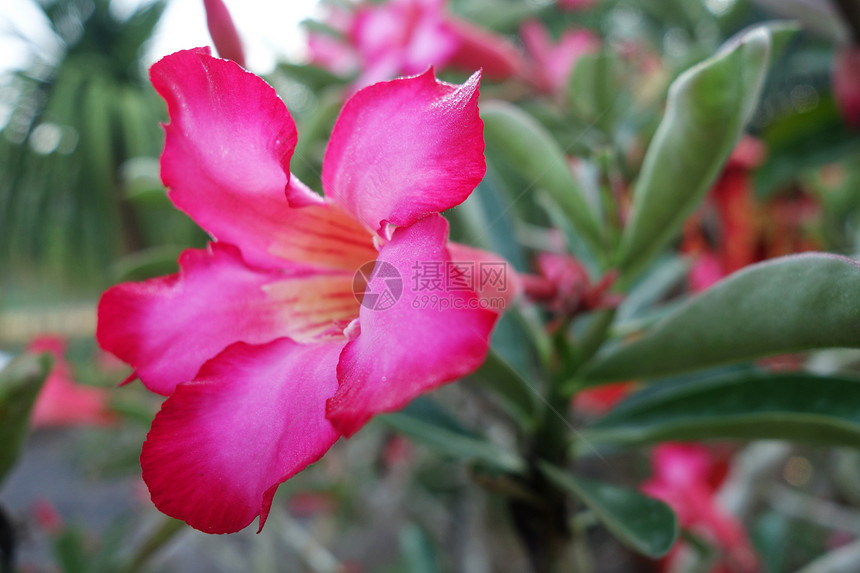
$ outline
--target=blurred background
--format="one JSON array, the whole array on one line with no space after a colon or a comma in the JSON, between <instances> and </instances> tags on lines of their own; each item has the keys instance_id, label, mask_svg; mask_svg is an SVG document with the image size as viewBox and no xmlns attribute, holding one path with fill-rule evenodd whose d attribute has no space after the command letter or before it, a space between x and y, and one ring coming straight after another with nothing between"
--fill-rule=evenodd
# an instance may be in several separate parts
<instances>
[{"instance_id":1,"label":"blurred background","mask_svg":"<svg viewBox=\"0 0 860 573\"><path fill-rule=\"evenodd\" d=\"M168 201L157 170L167 112L146 78L148 65L174 50L213 44L202 0L17 0L0 3L0 364L24 352L48 352L55 357L52 373L39 396L21 456L0 485L4 527L15 527L18 568L32 572L167 571L525 571L524 558L493 501L474 488L468 471L376 423L281 488L268 525L259 536L249 530L224 539L181 528L151 507L136 458L160 400L136 384L116 389L130 371L95 345L95 309L101 292L112 284L173 273L181 250L204 245L208 237ZM664 110L668 86L681 71L713 54L724 41L749 25L775 18L795 18L803 28L774 61L750 130L705 205L688 223L683 236L660 261L661 288L650 296L656 307L667 308L747 264L793 252L824 250L849 255L860 253L860 4L850 0L526 0L282 1L226 1L242 41L245 67L267 79L284 99L300 130L292 170L316 191L327 136L345 98L363 85L436 66L440 76L456 83L483 66L482 98L512 101L538 121L570 156L571 170L587 189L611 189L606 212L622 221L629 202L629 188ZM759 442L750 447L732 443L709 451L711 492L742 491L746 501L725 503L749 531L761 571L788 573L860 537L860 461L856 453ZM488 175L469 202L449 213L454 239L502 253L520 272L536 272L539 253L563 248L579 254L527 178L498 157L488 140ZM719 571L643 559L600 532L592 534L594 571ZM508 439L476 389L466 384L442 389L437 399L503 442ZM407 21L429 21L458 41L446 52L416 57ZM636 487L655 473L647 451L615 460L607 473ZM502 322L493 347L526 374L533 358L520 347L516 324ZM601 415L625 393L582 396L573 422ZM360 28L356 13L383 9L394 6L371 30ZM813 357L827 367L857 360L856 354L833 352ZM726 483L731 468L746 468L754 476ZM731 561L721 571L746 570Z\"/></svg>"}]
</instances>

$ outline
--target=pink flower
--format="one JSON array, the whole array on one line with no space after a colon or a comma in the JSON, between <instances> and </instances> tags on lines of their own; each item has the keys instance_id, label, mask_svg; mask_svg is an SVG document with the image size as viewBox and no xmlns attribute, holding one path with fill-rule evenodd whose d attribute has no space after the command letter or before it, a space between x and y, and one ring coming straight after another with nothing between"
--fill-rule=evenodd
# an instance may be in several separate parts
<instances>
[{"instance_id":1,"label":"pink flower","mask_svg":"<svg viewBox=\"0 0 860 573\"><path fill-rule=\"evenodd\" d=\"M835 58L833 74L833 91L837 104L846 124L850 127L856 129L860 128L860 45L854 44L840 49Z\"/></svg>"},{"instance_id":2,"label":"pink flower","mask_svg":"<svg viewBox=\"0 0 860 573\"><path fill-rule=\"evenodd\" d=\"M600 0L558 0L557 5L562 9L568 11L572 11L588 9L598 2Z\"/></svg>"},{"instance_id":3,"label":"pink flower","mask_svg":"<svg viewBox=\"0 0 860 573\"><path fill-rule=\"evenodd\" d=\"M742 523L722 510L717 503L714 496L722 476L721 467L711 450L702 444L666 443L656 447L652 452L653 476L641 488L643 492L670 505L677 515L682 528L690 529L712 541L725 555L725 562L732 564L732 570L751 572L757 570L757 558L748 538Z\"/></svg>"},{"instance_id":4,"label":"pink flower","mask_svg":"<svg viewBox=\"0 0 860 573\"><path fill-rule=\"evenodd\" d=\"M808 229L818 216L819 206L814 198L802 192L778 195L763 205L754 198L752 175L754 169L763 163L766 153L765 145L751 137L744 137L739 142L730 157L722 173L711 190L706 205L717 216L712 219L718 226L705 232L709 217L701 212L687 222L682 250L696 256L688 278L689 287L694 292L705 290L723 278L749 265L766 259L795 253L820 249L818 242Z\"/></svg>"},{"instance_id":5,"label":"pink flower","mask_svg":"<svg viewBox=\"0 0 860 573\"><path fill-rule=\"evenodd\" d=\"M687 279L689 288L694 293L701 292L706 290L721 280L726 276L722 263L718 255L713 252L706 250L697 255L695 260L690 268Z\"/></svg>"},{"instance_id":6,"label":"pink flower","mask_svg":"<svg viewBox=\"0 0 860 573\"><path fill-rule=\"evenodd\" d=\"M31 418L31 424L36 427L89 426L108 426L116 423L116 418L108 406L108 396L105 389L80 385L74 381L70 366L65 359L66 343L60 336L44 335L33 340L27 349L34 353L47 353L53 356L54 364L35 403Z\"/></svg>"},{"instance_id":7,"label":"pink flower","mask_svg":"<svg viewBox=\"0 0 860 573\"><path fill-rule=\"evenodd\" d=\"M232 60L244 67L245 63L245 57L241 39L226 6L222 0L204 0L204 5L207 17L207 25L213 42L220 57Z\"/></svg>"},{"instance_id":8,"label":"pink flower","mask_svg":"<svg viewBox=\"0 0 860 573\"><path fill-rule=\"evenodd\" d=\"M620 402L636 389L637 383L628 381L626 382L617 382L583 390L577 393L574 398L573 405L574 410L591 417L596 417L604 415L615 407Z\"/></svg>"},{"instance_id":9,"label":"pink flower","mask_svg":"<svg viewBox=\"0 0 860 573\"><path fill-rule=\"evenodd\" d=\"M543 304L552 312L563 317L572 317L581 312L617 306L621 301L620 296L609 292L617 276L617 271L610 271L595 283L591 282L588 272L576 258L566 254L543 252L536 257L537 275L519 275L519 280L522 284L526 296L532 300Z\"/></svg>"},{"instance_id":10,"label":"pink flower","mask_svg":"<svg viewBox=\"0 0 860 573\"><path fill-rule=\"evenodd\" d=\"M401 75L410 75L422 72L430 66L442 67L449 66L468 71L482 67L485 76L500 79L508 78L517 71L521 63L518 51L504 38L480 28L469 22L450 15L445 8L445 0L390 0L384 3L361 3L353 13L336 7L331 13L330 27L341 33L343 39L339 42L334 36L313 30L308 37L312 61L340 74L358 69L359 75L352 87L356 89Z\"/></svg>"},{"instance_id":11,"label":"pink flower","mask_svg":"<svg viewBox=\"0 0 860 573\"><path fill-rule=\"evenodd\" d=\"M541 91L558 93L565 89L577 61L583 55L599 50L599 40L588 30L566 30L558 42L554 44L545 26L539 20L528 20L521 25L521 35L527 51L534 63L531 80Z\"/></svg>"},{"instance_id":12,"label":"pink flower","mask_svg":"<svg viewBox=\"0 0 860 573\"><path fill-rule=\"evenodd\" d=\"M448 223L439 213L464 201L485 174L483 134L477 106L479 74L459 87L437 81L431 70L418 76L370 86L348 100L335 125L325 156L322 177L325 199L312 192L288 172L297 137L292 118L270 85L231 62L212 58L204 48L169 55L151 68L152 84L167 102L170 117L160 168L172 201L217 239L206 249L183 252L178 275L112 287L101 297L97 336L101 346L132 365L146 388L168 397L156 417L141 454L143 477L159 510L208 533L234 532L247 526L259 514L262 528L278 485L320 458L341 435L351 436L376 414L399 409L415 397L472 372L483 362L498 311L485 308L491 301L470 284L436 292L418 270L438 270L456 261L505 267L496 256L448 243ZM352 291L355 277L358 290L365 293L361 305Z\"/></svg>"},{"instance_id":13,"label":"pink flower","mask_svg":"<svg viewBox=\"0 0 860 573\"><path fill-rule=\"evenodd\" d=\"M758 249L759 237L758 208L753 196L752 170L762 164L767 153L764 145L753 137L745 136L737 144L709 195L709 205L715 209L720 226L721 239L717 250L703 244L706 242L689 234L698 232L696 224L688 228L687 251L700 251L691 269L688 281L692 291L697 292L705 290L726 276L761 259ZM696 248L691 247L691 241L704 243Z\"/></svg>"}]
</instances>

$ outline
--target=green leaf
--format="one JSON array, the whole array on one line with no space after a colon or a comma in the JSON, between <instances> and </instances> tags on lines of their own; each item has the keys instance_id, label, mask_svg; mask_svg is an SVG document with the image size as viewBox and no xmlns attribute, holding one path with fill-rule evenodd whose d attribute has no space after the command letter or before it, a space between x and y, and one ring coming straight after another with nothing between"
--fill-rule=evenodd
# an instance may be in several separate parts
<instances>
[{"instance_id":1,"label":"green leaf","mask_svg":"<svg viewBox=\"0 0 860 573\"><path fill-rule=\"evenodd\" d=\"M843 24L838 10L833 10L831 3L803 0L759 0L758 4L772 13L784 18L788 18L799 21L805 31L825 39L830 43L839 44L849 41L846 33L848 28Z\"/></svg>"},{"instance_id":2,"label":"green leaf","mask_svg":"<svg viewBox=\"0 0 860 573\"><path fill-rule=\"evenodd\" d=\"M432 400L419 397L399 412L379 417L381 421L397 431L433 449L443 455L456 459L483 463L503 472L522 473L525 469L525 462L516 454L488 441L463 426Z\"/></svg>"},{"instance_id":3,"label":"green leaf","mask_svg":"<svg viewBox=\"0 0 860 573\"><path fill-rule=\"evenodd\" d=\"M15 359L0 372L0 445L0 482L5 477L16 461L28 432L30 413L51 367L51 358L46 355L39 356L27 354Z\"/></svg>"},{"instance_id":4,"label":"green leaf","mask_svg":"<svg viewBox=\"0 0 860 573\"><path fill-rule=\"evenodd\" d=\"M812 253L779 258L745 268L680 306L639 339L605 354L583 372L583 377L591 384L616 380L651 378L771 355L832 347L860 348L860 265L851 259L829 254Z\"/></svg>"},{"instance_id":5,"label":"green leaf","mask_svg":"<svg viewBox=\"0 0 860 573\"><path fill-rule=\"evenodd\" d=\"M787 557L785 546L785 540L790 539L798 533L793 530L792 518L773 510L767 510L755 520L750 534L756 551L761 558L766 571L777 573L787 572L789 567L786 567Z\"/></svg>"},{"instance_id":6,"label":"green leaf","mask_svg":"<svg viewBox=\"0 0 860 573\"><path fill-rule=\"evenodd\" d=\"M822 377L804 374L782 374L744 373L718 379L708 379L683 385L636 400L629 405L621 404L615 410L583 432L586 439L596 442L626 445L673 440L734 439L778 439L830 445L860 446L860 379Z\"/></svg>"},{"instance_id":7,"label":"green leaf","mask_svg":"<svg viewBox=\"0 0 860 573\"><path fill-rule=\"evenodd\" d=\"M670 87L665 116L647 150L642 169L634 188L630 220L623 233L617 261L620 269L628 277L637 272L678 233L684 221L695 209L712 185L747 124L756 106L770 58L772 44L770 30L765 27L757 27L723 48L718 54L681 74Z\"/></svg>"},{"instance_id":8,"label":"green leaf","mask_svg":"<svg viewBox=\"0 0 860 573\"><path fill-rule=\"evenodd\" d=\"M570 493L582 501L620 541L632 549L650 557L661 557L671 549L678 535L678 525L676 516L666 504L632 490L607 483L576 476L544 462L539 462L539 468L546 478L558 487Z\"/></svg>"},{"instance_id":9,"label":"green leaf","mask_svg":"<svg viewBox=\"0 0 860 573\"><path fill-rule=\"evenodd\" d=\"M53 548L55 557L64 573L86 573L91 570L89 566L89 556L86 548L87 540L84 531L78 527L71 527L63 530L58 536L53 539Z\"/></svg>"},{"instance_id":10,"label":"green leaf","mask_svg":"<svg viewBox=\"0 0 860 573\"><path fill-rule=\"evenodd\" d=\"M585 54L578 59L568 86L568 96L575 114L585 122L597 124L604 132L609 135L615 122L619 96L623 93L618 78L618 62L616 56L609 50L604 50L594 54Z\"/></svg>"},{"instance_id":11,"label":"green leaf","mask_svg":"<svg viewBox=\"0 0 860 573\"><path fill-rule=\"evenodd\" d=\"M291 78L302 83L317 93L334 84L340 85L344 83L344 80L324 69L313 65L305 65L282 62L278 64L277 71L282 73Z\"/></svg>"},{"instance_id":12,"label":"green leaf","mask_svg":"<svg viewBox=\"0 0 860 573\"><path fill-rule=\"evenodd\" d=\"M167 245L168 246L154 247L125 256L113 265L111 274L119 281L140 281L164 275L172 274L178 272L178 265L177 261L183 249L179 247Z\"/></svg>"},{"instance_id":13,"label":"green leaf","mask_svg":"<svg viewBox=\"0 0 860 573\"><path fill-rule=\"evenodd\" d=\"M468 2L462 8L462 14L466 19L479 24L482 28L495 31L510 33L516 33L524 20L541 16L541 12L545 12L549 6L548 4L539 5L535 3L507 2L500 2L493 0L485 0L480 2Z\"/></svg>"},{"instance_id":14,"label":"green leaf","mask_svg":"<svg viewBox=\"0 0 860 573\"><path fill-rule=\"evenodd\" d=\"M690 266L689 261L684 258L672 256L657 262L632 288L621 304L618 309L617 318L619 322L635 318L651 310L675 288L686 279Z\"/></svg>"},{"instance_id":15,"label":"green leaf","mask_svg":"<svg viewBox=\"0 0 860 573\"><path fill-rule=\"evenodd\" d=\"M440 570L438 560L437 551L432 539L428 535L420 526L414 523L408 523L401 529L398 537L401 555L405 565L404 570L414 573L436 573Z\"/></svg>"},{"instance_id":16,"label":"green leaf","mask_svg":"<svg viewBox=\"0 0 860 573\"><path fill-rule=\"evenodd\" d=\"M824 165L849 160L860 152L860 134L846 125L833 98L827 94L823 94L814 109L777 118L767 126L762 135L768 150L768 161L755 172L756 194L761 197L770 196L806 173Z\"/></svg>"},{"instance_id":17,"label":"green leaf","mask_svg":"<svg viewBox=\"0 0 860 573\"><path fill-rule=\"evenodd\" d=\"M478 370L468 377L468 379L495 393L501 400L508 411L525 427L533 427L537 412L536 391L531 389L527 381L507 362L492 349L484 363Z\"/></svg>"},{"instance_id":18,"label":"green leaf","mask_svg":"<svg viewBox=\"0 0 860 573\"><path fill-rule=\"evenodd\" d=\"M484 132L487 143L524 175L535 186L543 189L550 195L583 238L596 253L602 252L602 242L600 226L594 213L587 202L583 191L572 175L564 152L549 133L532 117L512 104L498 101L491 101L481 105L481 116L484 122Z\"/></svg>"}]
</instances>

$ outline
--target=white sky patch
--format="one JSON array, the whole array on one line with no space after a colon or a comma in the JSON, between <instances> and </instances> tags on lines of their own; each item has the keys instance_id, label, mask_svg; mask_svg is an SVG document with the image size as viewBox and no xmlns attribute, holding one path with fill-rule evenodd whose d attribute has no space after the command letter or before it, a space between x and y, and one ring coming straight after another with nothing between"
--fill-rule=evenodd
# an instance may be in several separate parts
<instances>
[{"instance_id":1,"label":"white sky patch","mask_svg":"<svg viewBox=\"0 0 860 573\"><path fill-rule=\"evenodd\" d=\"M311 16L316 5L316 0L225 0L244 43L248 68L257 73L266 73L272 70L277 61L285 59L295 61L304 58L306 37L298 23ZM144 65L149 65L163 56L181 49L212 45L207 28L202 0L168 0L167 7L153 39L144 56ZM51 35L38 8L29 0L7 0L0 3L0 72L26 65L29 52L26 43L10 35L13 31L33 40L40 49L52 50ZM148 0L114 0L113 8L118 15L127 15Z\"/></svg>"},{"instance_id":2,"label":"white sky patch","mask_svg":"<svg viewBox=\"0 0 860 573\"><path fill-rule=\"evenodd\" d=\"M12 359L11 355L0 352L0 370L4 369L6 365L10 363Z\"/></svg>"}]
</instances>

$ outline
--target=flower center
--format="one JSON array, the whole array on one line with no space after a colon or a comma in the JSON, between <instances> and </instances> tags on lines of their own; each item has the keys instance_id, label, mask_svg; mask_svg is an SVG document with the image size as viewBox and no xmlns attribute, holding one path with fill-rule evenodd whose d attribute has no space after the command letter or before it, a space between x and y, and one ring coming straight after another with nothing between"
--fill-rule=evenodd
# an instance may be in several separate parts
<instances>
[{"instance_id":1,"label":"flower center","mask_svg":"<svg viewBox=\"0 0 860 573\"><path fill-rule=\"evenodd\" d=\"M300 208L300 216L290 227L290 243L277 246L275 254L297 265L300 270L264 287L265 292L279 307L277 319L287 326L285 335L298 342L304 343L344 337L343 331L350 322L358 317L362 298L356 295L353 282L357 271L370 261L372 265L378 255L371 233L347 213L332 204L321 204Z\"/></svg>"}]
</instances>

